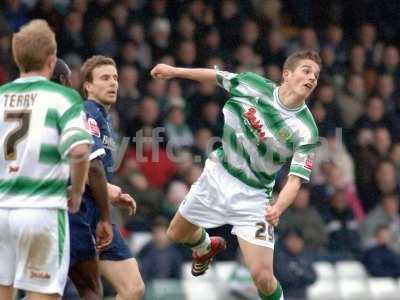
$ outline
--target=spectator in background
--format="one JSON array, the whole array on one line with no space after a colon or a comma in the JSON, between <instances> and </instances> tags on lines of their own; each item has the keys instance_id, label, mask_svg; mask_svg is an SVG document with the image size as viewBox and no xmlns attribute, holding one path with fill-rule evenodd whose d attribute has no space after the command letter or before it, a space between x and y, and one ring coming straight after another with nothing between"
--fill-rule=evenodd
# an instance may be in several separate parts
<instances>
[{"instance_id":1,"label":"spectator in background","mask_svg":"<svg viewBox=\"0 0 400 300\"><path fill-rule=\"evenodd\" d=\"M282 216L280 222L279 226L277 229L279 232L283 233L292 228L301 228L306 247L312 251L321 252L327 241L327 235L324 228L324 222L316 209L309 204L310 200L310 192L308 187L302 186L297 195L293 203Z\"/></svg>"},{"instance_id":2,"label":"spectator in background","mask_svg":"<svg viewBox=\"0 0 400 300\"><path fill-rule=\"evenodd\" d=\"M389 74L395 78L396 78L396 85L398 86L400 82L400 58L399 51L396 46L392 45L387 45L384 50L383 54L382 63L378 68L379 75L380 74Z\"/></svg>"},{"instance_id":3,"label":"spectator in background","mask_svg":"<svg viewBox=\"0 0 400 300\"><path fill-rule=\"evenodd\" d=\"M342 120L343 118L345 128L348 129L352 127L355 122L364 112L364 108L366 100L366 91L365 84L364 80L362 76L358 74L351 74L347 79L347 83L343 91L339 94L337 98L340 109L340 113Z\"/></svg>"},{"instance_id":4,"label":"spectator in background","mask_svg":"<svg viewBox=\"0 0 400 300\"><path fill-rule=\"evenodd\" d=\"M329 161L334 163L338 168L341 175L344 183L354 185L354 165L352 157L350 156L342 139L342 130L336 130L328 132L326 139L322 140L321 144L316 150L316 156L314 162L314 167L312 175L312 181L314 185L323 184L326 180L326 176L323 172L322 164Z\"/></svg>"},{"instance_id":5,"label":"spectator in background","mask_svg":"<svg viewBox=\"0 0 400 300\"><path fill-rule=\"evenodd\" d=\"M121 120L123 129L121 128L123 132L127 133L128 131L129 122L135 118L136 116L140 101L141 95L138 85L139 77L138 70L134 66L128 65L121 65L119 72L119 91L118 93L119 99L115 107Z\"/></svg>"},{"instance_id":6,"label":"spectator in background","mask_svg":"<svg viewBox=\"0 0 400 300\"><path fill-rule=\"evenodd\" d=\"M64 25L61 30L58 36L58 45L59 43L58 51L60 56L65 56L72 53L80 56L81 58L89 56L89 51L83 30L83 17L80 13L75 11L70 11L66 16L64 20Z\"/></svg>"},{"instance_id":7,"label":"spectator in background","mask_svg":"<svg viewBox=\"0 0 400 300\"><path fill-rule=\"evenodd\" d=\"M352 74L364 75L363 74L367 68L367 64L366 51L362 46L357 44L353 46L350 50L347 69L348 77Z\"/></svg>"},{"instance_id":8,"label":"spectator in background","mask_svg":"<svg viewBox=\"0 0 400 300\"><path fill-rule=\"evenodd\" d=\"M28 22L29 21L28 14L28 8L26 4L22 1L18 0L7 0L4 9L4 16L7 23L10 28L13 32L17 32L21 26Z\"/></svg>"},{"instance_id":9,"label":"spectator in background","mask_svg":"<svg viewBox=\"0 0 400 300\"><path fill-rule=\"evenodd\" d=\"M167 236L166 232L169 222L165 219L161 217L157 217L153 223L151 232L152 236L151 241L142 248L138 255L138 261L139 259L141 273L145 282L148 282L157 279L181 279L181 271L183 260L181 254L175 245L171 244Z\"/></svg>"},{"instance_id":10,"label":"spectator in background","mask_svg":"<svg viewBox=\"0 0 400 300\"><path fill-rule=\"evenodd\" d=\"M145 34L143 26L143 24L139 22L133 22L129 24L128 23L127 35L127 39L133 41L137 47L137 60L141 63L142 67L146 69L150 67L152 62L151 52L151 48L147 41L145 39Z\"/></svg>"},{"instance_id":11,"label":"spectator in background","mask_svg":"<svg viewBox=\"0 0 400 300\"><path fill-rule=\"evenodd\" d=\"M383 196L379 205L367 215L367 217L363 223L361 229L361 235L363 239L363 244L366 249L376 244L375 236L376 230L381 224L388 227L392 234L392 238L389 245L396 253L400 255L400 225L399 202L398 195L393 194L389 194Z\"/></svg>"},{"instance_id":12,"label":"spectator in background","mask_svg":"<svg viewBox=\"0 0 400 300\"><path fill-rule=\"evenodd\" d=\"M118 49L115 34L115 30L113 25L109 18L104 17L100 19L95 23L95 25L92 40L92 47L94 53L112 57L115 58L117 54Z\"/></svg>"},{"instance_id":13,"label":"spectator in background","mask_svg":"<svg viewBox=\"0 0 400 300\"><path fill-rule=\"evenodd\" d=\"M362 260L366 268L371 276L376 277L391 277L396 278L400 277L400 255L395 253L390 247L390 244L392 244L393 234L388 227L384 226L378 226L375 232L374 238L375 240L375 246L372 247L366 250L363 256Z\"/></svg>"},{"instance_id":14,"label":"spectator in background","mask_svg":"<svg viewBox=\"0 0 400 300\"><path fill-rule=\"evenodd\" d=\"M188 184L187 186L183 181L173 180L169 185L166 192L165 201L162 202L162 214L168 218L170 221L175 214L179 206L186 196L189 190Z\"/></svg>"},{"instance_id":15,"label":"spectator in background","mask_svg":"<svg viewBox=\"0 0 400 300\"><path fill-rule=\"evenodd\" d=\"M333 261L350 259L355 259L359 257L361 249L359 230L359 225L352 211L349 207L346 198L345 192L342 190L336 190L330 198L330 203L328 208L323 215L329 240L327 248L329 259Z\"/></svg>"},{"instance_id":16,"label":"spectator in background","mask_svg":"<svg viewBox=\"0 0 400 300\"><path fill-rule=\"evenodd\" d=\"M171 104L169 108L168 108L165 126L166 134L168 141L168 145L169 149L174 150L183 147L189 147L193 145L193 135L188 125L186 124L185 119L184 111L182 106L175 104Z\"/></svg>"},{"instance_id":17,"label":"spectator in background","mask_svg":"<svg viewBox=\"0 0 400 300\"><path fill-rule=\"evenodd\" d=\"M383 100L386 113L394 111L396 102L395 97L395 84L392 76L388 74L383 74L379 76L377 80L376 93Z\"/></svg>"},{"instance_id":18,"label":"spectator in background","mask_svg":"<svg viewBox=\"0 0 400 300\"><path fill-rule=\"evenodd\" d=\"M315 271L312 266L313 260L312 256L306 249L307 242L303 237L301 230L292 228L290 228L283 234L283 247L278 247L276 253L276 259L274 265L277 278L281 283L282 287L285 291L285 300L306 300L306 288L316 281L317 277Z\"/></svg>"},{"instance_id":19,"label":"spectator in background","mask_svg":"<svg viewBox=\"0 0 400 300\"><path fill-rule=\"evenodd\" d=\"M154 188L163 189L166 185L174 176L176 172L176 168L174 163L171 159L174 157L161 146L160 142L164 139L158 135L160 132L160 128L153 129L149 127L147 127L142 130L141 129L136 137L136 142L135 147L131 148L126 154L125 163L131 163L136 166L137 170L145 176L150 187Z\"/></svg>"},{"instance_id":20,"label":"spectator in background","mask_svg":"<svg viewBox=\"0 0 400 300\"><path fill-rule=\"evenodd\" d=\"M376 32L376 28L373 24L369 23L363 23L358 30L357 38L360 45L364 48L366 55L366 62L368 66L375 66L379 64L381 60L383 49L383 44L377 40Z\"/></svg>"}]
</instances>

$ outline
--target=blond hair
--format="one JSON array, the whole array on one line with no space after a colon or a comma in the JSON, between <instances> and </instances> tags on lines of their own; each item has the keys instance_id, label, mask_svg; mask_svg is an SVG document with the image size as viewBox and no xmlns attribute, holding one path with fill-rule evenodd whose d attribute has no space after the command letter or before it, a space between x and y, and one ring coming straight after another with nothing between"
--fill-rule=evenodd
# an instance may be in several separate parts
<instances>
[{"instance_id":1,"label":"blond hair","mask_svg":"<svg viewBox=\"0 0 400 300\"><path fill-rule=\"evenodd\" d=\"M286 69L293 71L298 65L298 64L301 60L308 59L314 61L321 68L322 63L321 59L319 55L316 51L312 50L301 50L303 51L299 51L295 52L288 57L285 61L283 67L284 71Z\"/></svg>"},{"instance_id":2,"label":"blond hair","mask_svg":"<svg viewBox=\"0 0 400 300\"><path fill-rule=\"evenodd\" d=\"M30 21L27 25L22 26L20 30L17 33L13 34L12 41L12 52L14 60L21 72L39 71L43 69L47 60L50 55L56 55L57 45L54 33L48 24L45 20L38 19Z\"/></svg>"},{"instance_id":3,"label":"blond hair","mask_svg":"<svg viewBox=\"0 0 400 300\"><path fill-rule=\"evenodd\" d=\"M95 55L86 60L82 66L80 70L81 86L81 91L84 96L87 97L87 93L84 87L84 83L87 82L92 82L93 78L93 70L98 67L100 66L107 65L111 65L115 67L116 67L116 63L115 62L112 58L101 55Z\"/></svg>"}]
</instances>

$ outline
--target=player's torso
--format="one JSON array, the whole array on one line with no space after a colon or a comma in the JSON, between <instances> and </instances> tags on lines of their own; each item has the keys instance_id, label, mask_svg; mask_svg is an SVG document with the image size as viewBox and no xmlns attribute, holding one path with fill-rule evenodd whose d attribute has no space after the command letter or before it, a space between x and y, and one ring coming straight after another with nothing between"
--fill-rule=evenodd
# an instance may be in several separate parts
<instances>
[{"instance_id":1,"label":"player's torso","mask_svg":"<svg viewBox=\"0 0 400 300\"><path fill-rule=\"evenodd\" d=\"M58 108L63 100L56 95L53 85L49 85L46 80L33 81L25 80L18 80L0 88L0 157L0 205L13 207L18 206L24 207L53 205L57 202L59 206L65 207L61 199L65 194L65 188L69 170L68 164L62 161L58 148L60 133L57 122L59 115ZM53 196L58 200L51 200ZM48 196L48 199L39 199Z\"/></svg>"},{"instance_id":2,"label":"player's torso","mask_svg":"<svg viewBox=\"0 0 400 300\"><path fill-rule=\"evenodd\" d=\"M101 158L108 181L111 181L113 174L113 163L114 165L113 154L116 148L115 139L115 135L112 129L112 123L110 115L96 103L93 101L89 100L85 102L85 111L87 115L88 125L88 129L91 134L97 136L100 140L105 153Z\"/></svg>"},{"instance_id":3,"label":"player's torso","mask_svg":"<svg viewBox=\"0 0 400 300\"><path fill-rule=\"evenodd\" d=\"M232 162L236 161L240 162L239 155L256 170L265 172L268 174L275 174L281 167L285 163L291 159L295 147L298 142L310 134L308 127L304 123L301 116L308 113L307 107L291 111L284 108L280 105L276 98L277 88L272 94L259 97L233 97L228 100L225 105L223 111L225 119L224 138L224 151L231 154Z\"/></svg>"}]
</instances>

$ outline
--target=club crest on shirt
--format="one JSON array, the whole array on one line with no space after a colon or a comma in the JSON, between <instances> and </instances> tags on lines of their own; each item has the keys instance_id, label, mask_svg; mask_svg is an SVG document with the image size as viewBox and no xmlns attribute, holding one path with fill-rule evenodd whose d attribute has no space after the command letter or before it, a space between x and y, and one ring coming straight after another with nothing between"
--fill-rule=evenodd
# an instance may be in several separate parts
<instances>
[{"instance_id":1,"label":"club crest on shirt","mask_svg":"<svg viewBox=\"0 0 400 300\"><path fill-rule=\"evenodd\" d=\"M100 130L97 123L95 119L91 118L88 118L87 123L87 129L89 133L90 134L97 137L100 137Z\"/></svg>"},{"instance_id":2,"label":"club crest on shirt","mask_svg":"<svg viewBox=\"0 0 400 300\"><path fill-rule=\"evenodd\" d=\"M278 133L278 137L280 142L286 142L291 138L292 134L292 132L288 129L284 127L280 128L282 129L279 129Z\"/></svg>"}]
</instances>

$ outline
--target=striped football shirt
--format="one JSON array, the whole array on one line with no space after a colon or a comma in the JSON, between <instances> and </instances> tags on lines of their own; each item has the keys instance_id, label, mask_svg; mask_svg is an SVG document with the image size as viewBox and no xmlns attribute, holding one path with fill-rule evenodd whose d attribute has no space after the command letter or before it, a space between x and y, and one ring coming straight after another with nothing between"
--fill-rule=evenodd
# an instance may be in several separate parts
<instances>
[{"instance_id":1,"label":"striped football shirt","mask_svg":"<svg viewBox=\"0 0 400 300\"><path fill-rule=\"evenodd\" d=\"M71 149L78 144L90 144L92 140L85 127L85 117L82 100L78 93L71 89L49 81L46 78L39 76L21 78L0 87L0 207L22 208L67 208L67 198L66 191L70 169L66 159Z\"/></svg>"}]
</instances>

